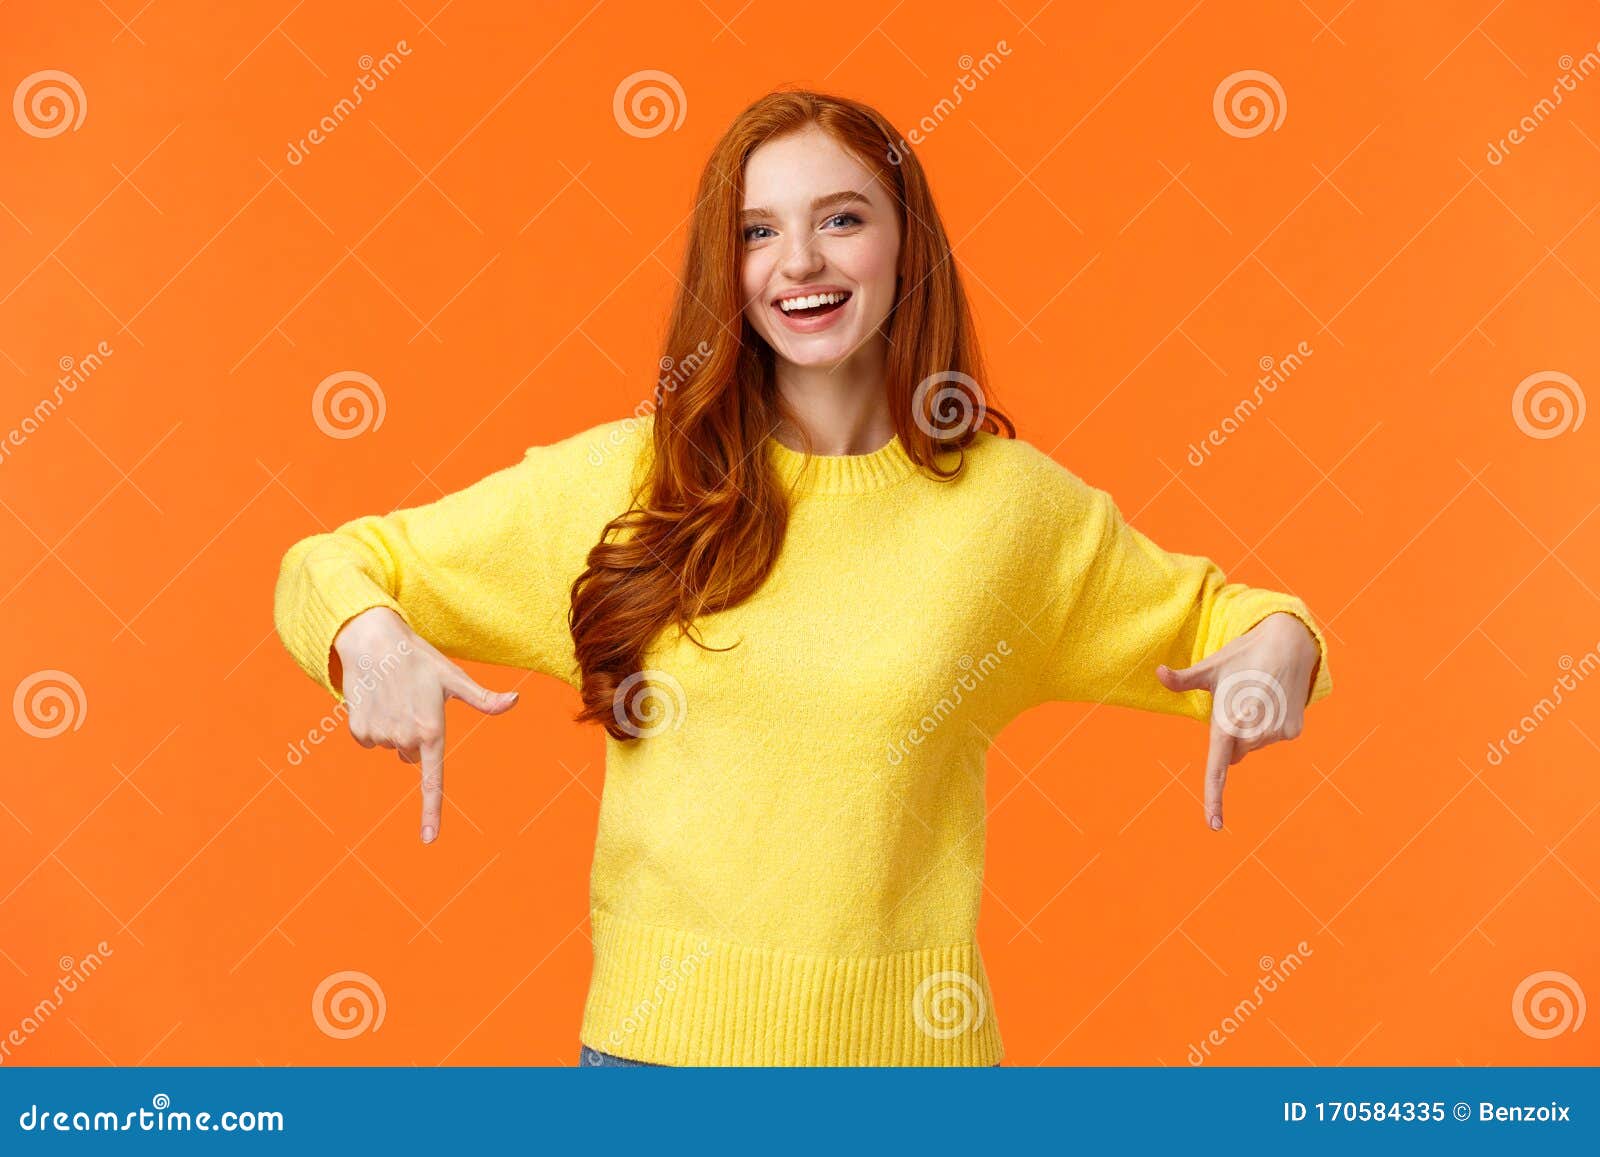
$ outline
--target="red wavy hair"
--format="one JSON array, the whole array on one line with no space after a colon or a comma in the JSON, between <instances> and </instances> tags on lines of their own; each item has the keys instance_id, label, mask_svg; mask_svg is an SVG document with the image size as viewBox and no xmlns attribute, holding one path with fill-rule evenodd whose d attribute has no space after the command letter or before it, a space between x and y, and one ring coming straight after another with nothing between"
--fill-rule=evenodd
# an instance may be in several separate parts
<instances>
[{"instance_id":1,"label":"red wavy hair","mask_svg":"<svg viewBox=\"0 0 1600 1157\"><path fill-rule=\"evenodd\" d=\"M636 737L632 705L618 699L620 685L643 667L643 653L659 631L674 624L692 639L696 616L738 606L761 587L778 557L789 519L788 495L762 447L782 420L807 434L776 389L773 350L743 317L741 211L745 162L759 145L815 123L857 156L894 196L900 221L899 296L884 324L889 345L885 382L893 424L909 456L928 474L945 480L960 475L964 454L949 472L940 471L934 455L967 447L980 429L1014 438L1016 430L975 385L984 377L971 313L929 185L916 156L881 113L859 102L813 92L781 90L747 106L718 141L701 175L678 294L671 314L661 365L694 367L681 382L656 390L652 461L632 507L607 523L572 589L568 619L581 676L579 721L601 722L619 741Z\"/></svg>"}]
</instances>

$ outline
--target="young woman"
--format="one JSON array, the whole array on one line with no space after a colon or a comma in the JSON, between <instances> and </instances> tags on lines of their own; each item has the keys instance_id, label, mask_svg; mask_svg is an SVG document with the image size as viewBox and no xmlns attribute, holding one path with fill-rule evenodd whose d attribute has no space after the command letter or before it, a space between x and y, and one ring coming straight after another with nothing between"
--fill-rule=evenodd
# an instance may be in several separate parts
<instances>
[{"instance_id":1,"label":"young woman","mask_svg":"<svg viewBox=\"0 0 1600 1157\"><path fill-rule=\"evenodd\" d=\"M984 765L990 738L1027 707L1050 700L1099 701L1211 722L1204 814L1219 829L1226 768L1257 748L1299 734L1306 706L1332 691L1324 641L1302 600L1227 581L1208 558L1166 552L1124 521L1113 500L1022 439L987 400L969 309L923 170L889 122L859 102L784 90L750 105L719 141L703 174L653 410L527 449L521 460L429 505L359 518L294 544L283 559L275 596L276 627L295 661L342 703L358 743L391 747L421 771L423 842L440 832L446 699L500 715L518 696L483 688L446 656L546 672L578 690L582 718L605 726L607 764L590 890L594 966L580 1034L584 1064L996 1065L1003 1045L976 938L985 830Z\"/></svg>"}]
</instances>

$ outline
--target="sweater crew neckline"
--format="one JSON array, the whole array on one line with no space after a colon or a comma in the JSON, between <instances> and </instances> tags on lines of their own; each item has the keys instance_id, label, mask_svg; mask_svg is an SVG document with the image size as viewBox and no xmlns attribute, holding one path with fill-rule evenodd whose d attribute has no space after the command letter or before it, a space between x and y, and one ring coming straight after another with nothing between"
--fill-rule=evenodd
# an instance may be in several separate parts
<instances>
[{"instance_id":1,"label":"sweater crew neckline","mask_svg":"<svg viewBox=\"0 0 1600 1157\"><path fill-rule=\"evenodd\" d=\"M880 448L866 453L833 455L819 454L807 455L784 444L774 435L769 435L767 442L771 459L783 481L797 493L860 494L886 489L908 478L919 469L896 433Z\"/></svg>"}]
</instances>

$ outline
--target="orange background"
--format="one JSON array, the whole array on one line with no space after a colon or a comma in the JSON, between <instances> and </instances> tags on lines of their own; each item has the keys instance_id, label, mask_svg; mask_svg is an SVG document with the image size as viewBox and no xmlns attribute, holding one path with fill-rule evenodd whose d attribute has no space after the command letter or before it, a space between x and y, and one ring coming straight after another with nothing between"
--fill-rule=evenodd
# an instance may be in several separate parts
<instances>
[{"instance_id":1,"label":"orange background","mask_svg":"<svg viewBox=\"0 0 1600 1157\"><path fill-rule=\"evenodd\" d=\"M991 359L988 393L1030 440L1115 497L1132 521L1166 548L1214 557L1233 579L1299 593L1328 629L1336 687L1297 741L1256 752L1231 772L1223 835L1202 825L1205 728L1179 718L1054 703L1016 721L990 756L989 866L981 938L1010 1064L1177 1064L1250 993L1262 970L1307 941L1304 966L1212 1054L1221 1064L1564 1064L1600 1061L1600 1024L1538 1040L1517 1027L1511 996L1525 976L1552 969L1600 995L1600 687L1585 684L1498 767L1484 755L1600 638L1599 418L1547 439L1524 434L1511 413L1517 383L1546 370L1600 382L1600 76L1587 78L1497 166L1485 155L1600 37L1594 4L1382 3L971 4L559 3L204 4L14 0L0 8L4 93L44 68L71 72L86 94L81 127L41 139L0 115L0 429L15 429L73 361L106 342L114 353L0 464L0 591L7 695L37 670L67 670L83 687L76 728L43 740L6 721L0 770L0 1038L51 992L61 966L106 941L113 954L6 1063L573 1064L590 960L585 903L604 747L568 688L512 670L468 666L490 688L525 690L519 707L497 720L451 706L444 837L419 844L416 770L339 732L296 767L286 755L330 707L273 636L272 590L282 552L296 539L358 515L429 501L516 460L523 449L632 412L650 393L698 168L735 112L768 88L794 82L864 98L908 131L1001 39L1011 51L920 144ZM316 384L345 369L373 375L386 398L384 422L356 438L327 437L310 412ZM1212 109L1218 83L1243 68L1271 72L1286 94L1282 126L1244 139L1223 131ZM382 1027L338 1040L313 1023L312 992L346 968L369 974L386 998ZM642 68L671 72L686 94L682 126L651 137L621 131L612 92ZM1314 352L1200 468L1186 452L1302 340ZM285 153L401 38L412 54L297 166Z\"/></svg>"}]
</instances>

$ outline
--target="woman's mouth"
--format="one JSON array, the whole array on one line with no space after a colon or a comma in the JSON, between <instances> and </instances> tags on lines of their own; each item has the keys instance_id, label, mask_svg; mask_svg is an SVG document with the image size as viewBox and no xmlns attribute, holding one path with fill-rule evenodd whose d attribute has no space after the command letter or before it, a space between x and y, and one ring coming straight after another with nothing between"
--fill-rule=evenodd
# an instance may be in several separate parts
<instances>
[{"instance_id":1,"label":"woman's mouth","mask_svg":"<svg viewBox=\"0 0 1600 1157\"><path fill-rule=\"evenodd\" d=\"M850 291L834 291L781 299L771 307L779 314L787 327L797 332L815 332L832 324L853 295Z\"/></svg>"}]
</instances>

